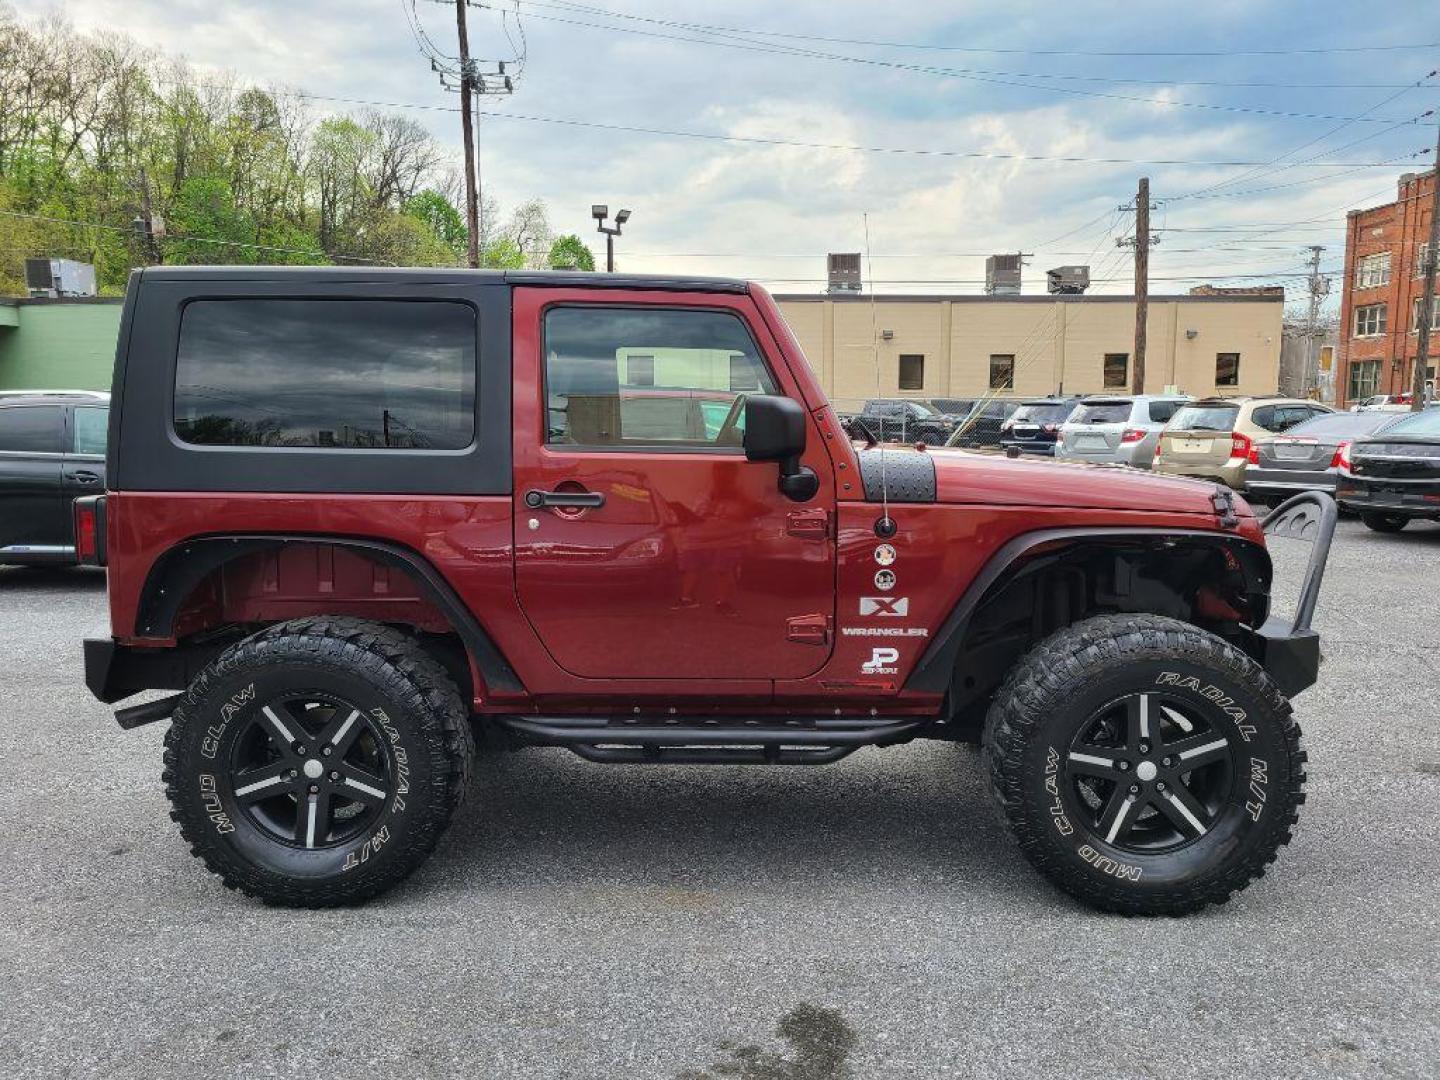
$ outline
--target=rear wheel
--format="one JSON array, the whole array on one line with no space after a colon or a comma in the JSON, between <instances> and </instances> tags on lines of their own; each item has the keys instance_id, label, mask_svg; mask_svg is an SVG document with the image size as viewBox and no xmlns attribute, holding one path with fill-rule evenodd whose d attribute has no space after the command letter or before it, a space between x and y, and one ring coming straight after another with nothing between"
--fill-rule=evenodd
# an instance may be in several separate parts
<instances>
[{"instance_id":1,"label":"rear wheel","mask_svg":"<svg viewBox=\"0 0 1440 1080\"><path fill-rule=\"evenodd\" d=\"M985 759L994 797L1027 858L1057 885L1095 907L1130 914L1183 914L1222 901L1260 875L1288 840L1303 796L1305 754L1288 703L1254 661L1218 637L1176 620L1154 616L1120 615L1090 619L1052 635L1019 662L994 700L986 724Z\"/></svg>"},{"instance_id":2,"label":"rear wheel","mask_svg":"<svg viewBox=\"0 0 1440 1080\"><path fill-rule=\"evenodd\" d=\"M1365 512L1360 515L1362 523L1373 531L1384 533L1396 533L1404 529L1409 522L1409 518L1403 515L1375 512Z\"/></svg>"},{"instance_id":3,"label":"rear wheel","mask_svg":"<svg viewBox=\"0 0 1440 1080\"><path fill-rule=\"evenodd\" d=\"M449 675L409 637L395 630L356 619L325 617L282 623L233 646L200 673L177 708L166 741L164 778L173 816L197 856L229 886L272 903L312 907L354 903L382 893L413 871L430 854L463 795L473 750L467 712Z\"/></svg>"}]
</instances>

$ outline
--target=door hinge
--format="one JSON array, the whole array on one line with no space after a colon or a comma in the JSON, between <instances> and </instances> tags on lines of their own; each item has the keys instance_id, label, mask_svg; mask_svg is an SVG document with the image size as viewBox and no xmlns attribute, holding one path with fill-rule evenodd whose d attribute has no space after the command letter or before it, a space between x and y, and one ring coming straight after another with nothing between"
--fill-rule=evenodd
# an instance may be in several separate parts
<instances>
[{"instance_id":1,"label":"door hinge","mask_svg":"<svg viewBox=\"0 0 1440 1080\"><path fill-rule=\"evenodd\" d=\"M830 511L819 509L792 510L787 517L787 533L791 536L808 540L823 541L830 536Z\"/></svg>"},{"instance_id":2,"label":"door hinge","mask_svg":"<svg viewBox=\"0 0 1440 1080\"><path fill-rule=\"evenodd\" d=\"M825 645L829 643L831 634L831 617L822 613L790 617L787 621L787 639L792 642L815 645Z\"/></svg>"}]
</instances>

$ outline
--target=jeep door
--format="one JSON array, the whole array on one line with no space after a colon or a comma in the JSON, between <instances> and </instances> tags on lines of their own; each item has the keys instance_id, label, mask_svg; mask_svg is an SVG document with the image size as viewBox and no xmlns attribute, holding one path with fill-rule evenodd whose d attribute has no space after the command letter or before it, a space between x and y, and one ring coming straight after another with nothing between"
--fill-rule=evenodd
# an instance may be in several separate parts
<instances>
[{"instance_id":1,"label":"jeep door","mask_svg":"<svg viewBox=\"0 0 1440 1080\"><path fill-rule=\"evenodd\" d=\"M519 605L557 665L580 677L627 679L793 679L822 668L831 650L835 568L833 471L812 421L803 462L820 474L820 491L806 503L790 502L778 489L778 465L747 462L742 446L745 397L756 393L800 397L776 345L747 295L517 287L514 294L514 450L515 577Z\"/></svg>"},{"instance_id":2,"label":"jeep door","mask_svg":"<svg viewBox=\"0 0 1440 1080\"><path fill-rule=\"evenodd\" d=\"M0 406L0 561L38 561L74 555L61 498L61 471L63 439L63 407L56 404L14 404Z\"/></svg>"}]
</instances>

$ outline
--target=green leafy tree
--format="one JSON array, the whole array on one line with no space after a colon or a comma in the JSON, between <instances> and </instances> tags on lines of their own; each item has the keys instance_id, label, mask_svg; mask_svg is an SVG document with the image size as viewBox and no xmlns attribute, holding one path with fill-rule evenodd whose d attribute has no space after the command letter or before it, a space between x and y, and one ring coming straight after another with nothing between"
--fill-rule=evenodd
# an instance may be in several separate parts
<instances>
[{"instance_id":1,"label":"green leafy tree","mask_svg":"<svg viewBox=\"0 0 1440 1080\"><path fill-rule=\"evenodd\" d=\"M525 255L517 243L509 236L490 242L483 251L481 262L484 267L503 269L523 269L525 265Z\"/></svg>"},{"instance_id":2,"label":"green leafy tree","mask_svg":"<svg viewBox=\"0 0 1440 1080\"><path fill-rule=\"evenodd\" d=\"M575 234L567 234L556 239L551 245L548 258L549 266L553 269L567 269L587 271L595 271L595 257L589 247Z\"/></svg>"},{"instance_id":3,"label":"green leafy tree","mask_svg":"<svg viewBox=\"0 0 1440 1080\"><path fill-rule=\"evenodd\" d=\"M447 251L459 260L466 255L468 233L463 217L444 195L434 189L425 189L408 198L403 205L404 213L424 224L435 238Z\"/></svg>"}]
</instances>

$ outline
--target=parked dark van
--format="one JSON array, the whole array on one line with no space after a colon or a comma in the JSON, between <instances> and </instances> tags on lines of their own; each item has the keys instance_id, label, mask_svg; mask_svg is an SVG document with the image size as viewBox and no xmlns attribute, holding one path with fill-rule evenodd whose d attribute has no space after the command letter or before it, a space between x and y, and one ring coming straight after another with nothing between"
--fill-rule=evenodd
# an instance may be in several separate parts
<instances>
[{"instance_id":1,"label":"parked dark van","mask_svg":"<svg viewBox=\"0 0 1440 1080\"><path fill-rule=\"evenodd\" d=\"M0 564L40 565L77 563L72 504L76 497L105 491L105 465L110 395L90 392L57 391L37 393L8 392L0 396Z\"/></svg>"}]
</instances>

